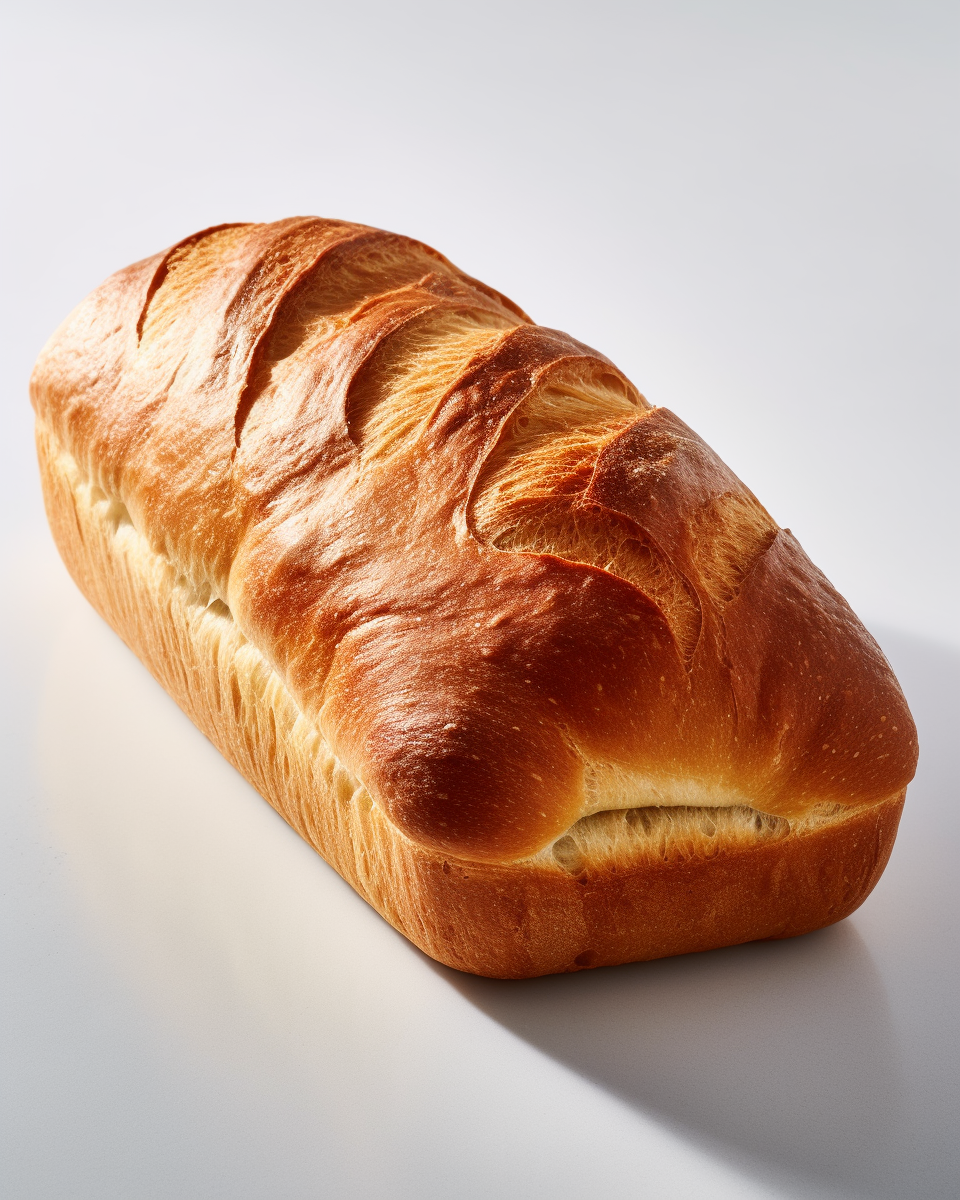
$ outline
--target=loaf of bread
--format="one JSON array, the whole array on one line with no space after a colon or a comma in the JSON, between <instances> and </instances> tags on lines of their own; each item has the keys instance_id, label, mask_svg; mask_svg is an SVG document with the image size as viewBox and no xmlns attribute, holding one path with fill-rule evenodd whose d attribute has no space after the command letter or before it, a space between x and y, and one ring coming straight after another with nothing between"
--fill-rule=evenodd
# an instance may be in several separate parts
<instances>
[{"instance_id":1,"label":"loaf of bread","mask_svg":"<svg viewBox=\"0 0 960 1200\"><path fill-rule=\"evenodd\" d=\"M887 860L917 753L915 730L899 686L878 647L794 540L692 430L668 410L652 406L608 359L564 334L537 326L515 305L418 241L339 221L306 218L211 228L113 276L76 309L42 352L31 383L46 509L61 556L84 594L226 757L368 902L427 954L460 970L513 979L800 934L845 918L870 892Z\"/></svg>"}]
</instances>

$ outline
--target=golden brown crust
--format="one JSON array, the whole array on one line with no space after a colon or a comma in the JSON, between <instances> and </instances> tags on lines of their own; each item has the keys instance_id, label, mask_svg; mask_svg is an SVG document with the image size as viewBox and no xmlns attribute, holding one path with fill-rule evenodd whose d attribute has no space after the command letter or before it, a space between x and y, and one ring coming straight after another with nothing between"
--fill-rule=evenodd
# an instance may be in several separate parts
<instances>
[{"instance_id":1,"label":"golden brown crust","mask_svg":"<svg viewBox=\"0 0 960 1200\"><path fill-rule=\"evenodd\" d=\"M430 883L437 861L468 862L464 878L493 889L471 919L482 924L495 896L542 895L543 912L594 894L591 885L541 867L538 858L593 811L656 806L749 808L792 822L790 838L745 853L742 888L772 894L768 867L850 849L854 829L897 804L917 762L915 732L900 689L875 643L793 539L690 429L665 409L652 409L607 359L563 334L533 326L518 308L418 242L347 223L301 218L265 226L219 226L112 277L71 316L40 357L31 387L41 433L80 480L125 512L147 547L195 592L224 606L237 633L270 666L294 709L371 797L384 845L403 845L423 914L403 921L440 921L451 876ZM95 601L189 710L191 699L105 600ZM74 551L72 568L89 596L109 565ZM732 846L700 866L717 880L744 855ZM797 923L771 899L762 937ZM360 890L346 852L310 838ZM681 875L645 865L629 887ZM840 816L813 831L803 823L833 806ZM65 557L64 503L50 510ZM866 855L850 868L857 880L874 870ZM734 941L752 924L722 920ZM693 858L681 883L698 895ZM275 781L257 783L282 810ZM844 906L832 895L818 922ZM251 779L257 769L225 749Z\"/></svg>"},{"instance_id":2,"label":"golden brown crust","mask_svg":"<svg viewBox=\"0 0 960 1200\"><path fill-rule=\"evenodd\" d=\"M425 952L451 967L497 978L521 978L666 956L764 938L791 937L839 920L854 910L875 885L891 851L904 793L863 809L834 811L791 823L744 809L640 809L586 818L542 855L510 866L473 862L433 852L400 833L298 709L282 681L241 633L224 605L197 590L139 536L123 506L89 482L41 421L38 425L38 448L48 515L62 557L80 588L222 753L373 907Z\"/></svg>"}]
</instances>

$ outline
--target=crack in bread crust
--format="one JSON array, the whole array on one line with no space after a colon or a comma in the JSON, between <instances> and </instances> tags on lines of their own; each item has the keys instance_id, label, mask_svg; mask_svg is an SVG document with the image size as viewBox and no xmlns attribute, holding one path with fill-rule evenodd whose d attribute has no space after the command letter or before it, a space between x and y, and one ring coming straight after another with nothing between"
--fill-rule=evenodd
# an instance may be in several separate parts
<instances>
[{"instance_id":1,"label":"crack in bread crust","mask_svg":"<svg viewBox=\"0 0 960 1200\"><path fill-rule=\"evenodd\" d=\"M515 978L664 955L763 937L789 936L843 917L861 902L883 869L895 832L903 794L864 811L825 806L796 822L767 816L745 807L648 808L598 813L582 819L535 857L501 866L451 858L419 847L391 824L359 780L340 763L314 724L300 712L278 674L238 629L226 605L205 584L195 586L138 534L123 503L89 480L41 421L37 424L38 447L48 514L59 549L80 588L205 734L291 825L385 918L427 953L450 966L496 977ZM732 908L721 899L712 918L704 919L696 889L702 867L712 863L741 892ZM685 915L682 894L667 906L667 926L652 905L659 888L677 886L691 870L693 911ZM823 838L838 841L837 855L823 857ZM751 905L751 893L765 893L764 906Z\"/></svg>"}]
</instances>

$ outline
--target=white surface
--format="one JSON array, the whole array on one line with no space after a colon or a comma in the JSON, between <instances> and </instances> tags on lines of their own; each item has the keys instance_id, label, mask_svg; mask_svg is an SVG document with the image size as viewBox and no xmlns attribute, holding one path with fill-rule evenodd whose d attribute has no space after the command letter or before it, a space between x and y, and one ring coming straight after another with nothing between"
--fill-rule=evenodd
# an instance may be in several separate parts
<instances>
[{"instance_id":1,"label":"white surface","mask_svg":"<svg viewBox=\"0 0 960 1200\"><path fill-rule=\"evenodd\" d=\"M2 75L8 124L3 319L3 651L2 962L0 1195L111 1200L486 1197L952 1197L960 1192L957 883L956 369L955 7L928 3L678 3L657 4L315 5L35 5L7 19ZM806 939L516 985L473 980L434 966L371 913L229 769L73 591L47 542L34 473L24 384L36 350L70 307L108 272L210 222L301 212L343 216L420 236L547 322L614 356L654 403L666 403L712 442L880 633L917 715L924 755L893 860L876 893L850 922Z\"/></svg>"}]
</instances>

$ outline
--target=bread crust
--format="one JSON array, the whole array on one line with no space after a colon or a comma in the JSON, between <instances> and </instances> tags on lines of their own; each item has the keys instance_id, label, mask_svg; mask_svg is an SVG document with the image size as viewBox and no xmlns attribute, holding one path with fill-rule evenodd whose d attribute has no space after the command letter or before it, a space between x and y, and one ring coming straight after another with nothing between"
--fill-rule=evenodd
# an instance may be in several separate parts
<instances>
[{"instance_id":1,"label":"bread crust","mask_svg":"<svg viewBox=\"0 0 960 1200\"><path fill-rule=\"evenodd\" d=\"M418 844L398 830L297 707L280 677L242 635L225 606L195 588L135 530L124 507L88 481L42 422L37 425L38 454L49 522L63 560L83 593L216 747L299 833L389 922L428 955L453 968L495 978L516 979L662 957L756 940L796 936L841 920L859 906L878 881L893 845L906 791L877 804L839 811L760 836L721 840L696 835L674 850L636 828L628 844L566 864L559 853L511 864L490 864L447 856Z\"/></svg>"},{"instance_id":2,"label":"bread crust","mask_svg":"<svg viewBox=\"0 0 960 1200\"><path fill-rule=\"evenodd\" d=\"M915 729L888 663L842 599L715 454L672 413L651 407L607 359L563 334L533 326L519 308L417 242L346 223L310 219L208 230L113 277L75 312L41 355L32 384L47 510L59 549L81 589L223 753L371 904L426 952L456 968L511 979L805 932L848 915L872 888L888 856L916 754ZM539 493L524 490L529 416L551 391L616 396L625 414L586 439L588 453L569 466L571 439L541 437L530 461L553 476L542 501L622 534L633 550L616 560L519 537L513 503L546 529Z\"/></svg>"}]
</instances>

